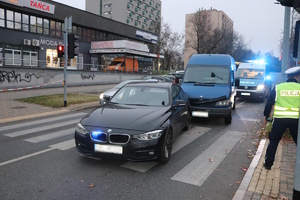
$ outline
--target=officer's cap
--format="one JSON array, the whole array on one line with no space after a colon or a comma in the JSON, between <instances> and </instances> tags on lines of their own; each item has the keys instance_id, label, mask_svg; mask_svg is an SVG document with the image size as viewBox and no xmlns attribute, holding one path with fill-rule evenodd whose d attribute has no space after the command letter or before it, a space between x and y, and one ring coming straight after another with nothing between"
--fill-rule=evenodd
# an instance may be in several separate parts
<instances>
[{"instance_id":1,"label":"officer's cap","mask_svg":"<svg viewBox=\"0 0 300 200\"><path fill-rule=\"evenodd\" d=\"M285 72L285 74L289 77L293 77L299 74L300 74L300 67L294 67L287 69Z\"/></svg>"}]
</instances>

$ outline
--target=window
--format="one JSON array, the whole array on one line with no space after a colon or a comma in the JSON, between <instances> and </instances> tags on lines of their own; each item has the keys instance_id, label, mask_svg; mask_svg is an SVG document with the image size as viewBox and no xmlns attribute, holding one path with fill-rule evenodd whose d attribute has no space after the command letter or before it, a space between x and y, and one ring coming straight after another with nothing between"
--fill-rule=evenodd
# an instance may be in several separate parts
<instances>
[{"instance_id":1,"label":"window","mask_svg":"<svg viewBox=\"0 0 300 200\"><path fill-rule=\"evenodd\" d=\"M13 17L13 11L7 10L6 13L7 17L6 15L7 19L6 24L7 22L6 27L12 29L14 28Z\"/></svg>"},{"instance_id":2,"label":"window","mask_svg":"<svg viewBox=\"0 0 300 200\"><path fill-rule=\"evenodd\" d=\"M49 20L48 19L44 19L43 30L43 34L48 35L49 35Z\"/></svg>"},{"instance_id":3,"label":"window","mask_svg":"<svg viewBox=\"0 0 300 200\"><path fill-rule=\"evenodd\" d=\"M5 50L4 51L5 65L21 65L21 51L19 47L10 46L6 46Z\"/></svg>"},{"instance_id":4,"label":"window","mask_svg":"<svg viewBox=\"0 0 300 200\"><path fill-rule=\"evenodd\" d=\"M26 66L38 66L38 53L30 50L24 50L23 53L23 65Z\"/></svg>"},{"instance_id":5,"label":"window","mask_svg":"<svg viewBox=\"0 0 300 200\"><path fill-rule=\"evenodd\" d=\"M79 41L83 41L82 34L82 28L80 27L78 27L77 32L78 38L79 36Z\"/></svg>"},{"instance_id":6,"label":"window","mask_svg":"<svg viewBox=\"0 0 300 200\"><path fill-rule=\"evenodd\" d=\"M5 27L5 21L4 14L5 16L4 9L0 8L0 27Z\"/></svg>"},{"instance_id":7,"label":"window","mask_svg":"<svg viewBox=\"0 0 300 200\"><path fill-rule=\"evenodd\" d=\"M30 32L36 33L37 29L37 25L36 22L37 24L36 17L35 16L30 16Z\"/></svg>"},{"instance_id":8,"label":"window","mask_svg":"<svg viewBox=\"0 0 300 200\"><path fill-rule=\"evenodd\" d=\"M56 22L56 35L57 37L61 37L62 35L62 26L60 22Z\"/></svg>"},{"instance_id":9,"label":"window","mask_svg":"<svg viewBox=\"0 0 300 200\"><path fill-rule=\"evenodd\" d=\"M29 16L25 14L22 14L22 30L28 32L29 30Z\"/></svg>"},{"instance_id":10,"label":"window","mask_svg":"<svg viewBox=\"0 0 300 200\"><path fill-rule=\"evenodd\" d=\"M38 33L42 34L43 32L43 19L38 17L37 20L37 33Z\"/></svg>"},{"instance_id":11,"label":"window","mask_svg":"<svg viewBox=\"0 0 300 200\"><path fill-rule=\"evenodd\" d=\"M15 23L15 29L20 30L21 30L21 13L19 13L15 12L15 21L14 19Z\"/></svg>"},{"instance_id":12,"label":"window","mask_svg":"<svg viewBox=\"0 0 300 200\"><path fill-rule=\"evenodd\" d=\"M74 26L72 28L72 34L73 32L76 36L77 34L77 28L78 27Z\"/></svg>"},{"instance_id":13,"label":"window","mask_svg":"<svg viewBox=\"0 0 300 200\"><path fill-rule=\"evenodd\" d=\"M50 34L51 36L55 36L55 21L52 21L51 19L50 24Z\"/></svg>"}]
</instances>

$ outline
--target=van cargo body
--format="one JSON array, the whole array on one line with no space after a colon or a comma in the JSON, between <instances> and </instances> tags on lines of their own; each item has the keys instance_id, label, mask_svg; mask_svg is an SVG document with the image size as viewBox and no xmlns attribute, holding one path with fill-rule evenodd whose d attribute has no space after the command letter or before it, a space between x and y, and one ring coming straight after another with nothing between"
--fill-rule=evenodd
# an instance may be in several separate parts
<instances>
[{"instance_id":1,"label":"van cargo body","mask_svg":"<svg viewBox=\"0 0 300 200\"><path fill-rule=\"evenodd\" d=\"M232 112L235 108L235 98L236 94L234 84L234 78L235 64L234 60L230 55L218 54L195 54L190 59L186 67L184 76L181 82L181 86L188 95L193 117L219 117L224 118L226 124L230 124L232 120Z\"/></svg>"},{"instance_id":2,"label":"van cargo body","mask_svg":"<svg viewBox=\"0 0 300 200\"><path fill-rule=\"evenodd\" d=\"M266 65L263 63L257 63L253 62L255 63L240 63L240 64L237 71L236 80L236 85L237 97L250 98L254 98L260 100L262 103L264 100L269 94L272 88L272 84L271 80L268 80L267 72L266 69Z\"/></svg>"},{"instance_id":3,"label":"van cargo body","mask_svg":"<svg viewBox=\"0 0 300 200\"><path fill-rule=\"evenodd\" d=\"M112 60L113 61L109 64L108 69L109 71L128 72L133 72L138 73L139 67L138 62L136 58L125 57L117 57Z\"/></svg>"}]
</instances>

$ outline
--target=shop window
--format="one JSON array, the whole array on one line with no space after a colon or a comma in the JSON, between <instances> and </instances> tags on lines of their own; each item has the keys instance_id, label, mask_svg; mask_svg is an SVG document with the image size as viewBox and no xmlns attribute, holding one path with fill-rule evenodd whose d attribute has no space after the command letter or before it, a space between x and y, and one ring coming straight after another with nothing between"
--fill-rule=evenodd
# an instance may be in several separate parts
<instances>
[{"instance_id":1,"label":"shop window","mask_svg":"<svg viewBox=\"0 0 300 200\"><path fill-rule=\"evenodd\" d=\"M5 17L4 9L0 8L0 27L5 27L5 20L4 15Z\"/></svg>"},{"instance_id":2,"label":"shop window","mask_svg":"<svg viewBox=\"0 0 300 200\"><path fill-rule=\"evenodd\" d=\"M25 14L22 14L22 30L28 32L29 30L29 16Z\"/></svg>"},{"instance_id":3,"label":"shop window","mask_svg":"<svg viewBox=\"0 0 300 200\"><path fill-rule=\"evenodd\" d=\"M30 32L35 33L36 33L37 29L36 22L37 24L36 20L36 17L34 16L30 16Z\"/></svg>"},{"instance_id":4,"label":"shop window","mask_svg":"<svg viewBox=\"0 0 300 200\"><path fill-rule=\"evenodd\" d=\"M49 35L49 20L47 19L42 20L44 21L43 24L43 34L48 35Z\"/></svg>"},{"instance_id":5,"label":"shop window","mask_svg":"<svg viewBox=\"0 0 300 200\"><path fill-rule=\"evenodd\" d=\"M19 13L15 12L15 18L14 22L15 22L14 28L18 30L21 30L21 13Z\"/></svg>"},{"instance_id":6,"label":"shop window","mask_svg":"<svg viewBox=\"0 0 300 200\"><path fill-rule=\"evenodd\" d=\"M86 28L83 28L82 31L83 31L82 38L83 36L83 41L86 42L87 40L87 32Z\"/></svg>"},{"instance_id":7,"label":"shop window","mask_svg":"<svg viewBox=\"0 0 300 200\"><path fill-rule=\"evenodd\" d=\"M26 66L38 66L38 53L33 51L28 51L24 50L23 53L23 65Z\"/></svg>"},{"instance_id":8,"label":"shop window","mask_svg":"<svg viewBox=\"0 0 300 200\"><path fill-rule=\"evenodd\" d=\"M15 49L5 48L4 52L5 64L6 65L21 65L21 50Z\"/></svg>"},{"instance_id":9,"label":"shop window","mask_svg":"<svg viewBox=\"0 0 300 200\"><path fill-rule=\"evenodd\" d=\"M6 23L6 27L12 29L14 28L13 17L13 11L7 10L6 13L7 20Z\"/></svg>"}]
</instances>

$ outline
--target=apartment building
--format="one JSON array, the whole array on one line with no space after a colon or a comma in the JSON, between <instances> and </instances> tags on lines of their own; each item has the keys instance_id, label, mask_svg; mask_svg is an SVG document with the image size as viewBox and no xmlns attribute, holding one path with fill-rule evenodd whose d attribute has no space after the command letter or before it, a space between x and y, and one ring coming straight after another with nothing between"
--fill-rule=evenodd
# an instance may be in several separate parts
<instances>
[{"instance_id":1,"label":"apartment building","mask_svg":"<svg viewBox=\"0 0 300 200\"><path fill-rule=\"evenodd\" d=\"M200 10L200 12L205 12L205 13L207 17L207 22L213 31L215 29L224 30L229 30L233 31L233 22L223 11L219 11L215 9L211 9L209 10ZM191 13L193 14L186 14L185 25L185 40L186 44L187 42L192 40L193 30L194 32L191 22L192 19L196 13ZM185 67L189 59L193 54L197 53L195 49L189 48L185 48L184 53L184 65Z\"/></svg>"},{"instance_id":2,"label":"apartment building","mask_svg":"<svg viewBox=\"0 0 300 200\"><path fill-rule=\"evenodd\" d=\"M161 0L86 0L86 11L108 18L112 19L137 28L147 31L154 32L153 28L154 28L155 24L160 21L161 17Z\"/></svg>"}]
</instances>

